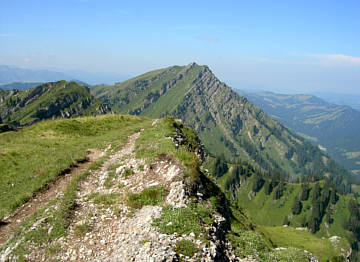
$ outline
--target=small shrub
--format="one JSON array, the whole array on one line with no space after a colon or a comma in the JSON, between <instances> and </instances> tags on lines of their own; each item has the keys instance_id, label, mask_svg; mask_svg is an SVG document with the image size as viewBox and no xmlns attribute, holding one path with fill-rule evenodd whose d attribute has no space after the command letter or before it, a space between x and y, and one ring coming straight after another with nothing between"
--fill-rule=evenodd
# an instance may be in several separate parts
<instances>
[{"instance_id":1,"label":"small shrub","mask_svg":"<svg viewBox=\"0 0 360 262\"><path fill-rule=\"evenodd\" d=\"M123 174L124 178L126 178L131 175L134 174L133 170L131 169L125 169L124 173Z\"/></svg>"},{"instance_id":2,"label":"small shrub","mask_svg":"<svg viewBox=\"0 0 360 262\"><path fill-rule=\"evenodd\" d=\"M119 198L120 196L119 194L115 193L108 194L104 194L94 193L96 194L91 194L89 197L89 199L93 199L93 203L96 204L101 205L104 207L109 207L115 204Z\"/></svg>"},{"instance_id":3,"label":"small shrub","mask_svg":"<svg viewBox=\"0 0 360 262\"><path fill-rule=\"evenodd\" d=\"M181 241L177 241L176 244L175 252L179 255L181 254L188 257L191 257L196 253L197 249L194 244L194 243L188 240L179 240Z\"/></svg>"}]
</instances>

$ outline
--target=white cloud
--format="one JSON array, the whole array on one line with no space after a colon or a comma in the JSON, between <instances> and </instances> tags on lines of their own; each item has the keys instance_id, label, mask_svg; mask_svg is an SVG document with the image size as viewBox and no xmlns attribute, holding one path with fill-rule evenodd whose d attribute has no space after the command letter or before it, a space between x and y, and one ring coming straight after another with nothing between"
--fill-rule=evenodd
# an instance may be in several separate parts
<instances>
[{"instance_id":1,"label":"white cloud","mask_svg":"<svg viewBox=\"0 0 360 262\"><path fill-rule=\"evenodd\" d=\"M29 58L25 58L22 60L26 63L30 62L30 59Z\"/></svg>"},{"instance_id":2,"label":"white cloud","mask_svg":"<svg viewBox=\"0 0 360 262\"><path fill-rule=\"evenodd\" d=\"M329 66L337 66L341 65L348 66L360 66L360 57L348 56L349 55L339 54L309 54L307 56L317 60L318 63Z\"/></svg>"}]
</instances>

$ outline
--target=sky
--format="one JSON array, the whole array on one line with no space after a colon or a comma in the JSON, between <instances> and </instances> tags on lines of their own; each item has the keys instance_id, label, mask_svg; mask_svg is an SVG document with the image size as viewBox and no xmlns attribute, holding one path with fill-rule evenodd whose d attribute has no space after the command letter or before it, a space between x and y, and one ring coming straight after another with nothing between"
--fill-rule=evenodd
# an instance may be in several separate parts
<instances>
[{"instance_id":1,"label":"sky","mask_svg":"<svg viewBox=\"0 0 360 262\"><path fill-rule=\"evenodd\" d=\"M49 69L61 71L78 70L90 72L112 73L128 77L135 76L154 69L175 65L184 65L194 62L207 65L220 79L233 87L248 90L265 90L284 93L335 92L360 94L360 1L303 0L299 1L216 1L183 1L62 0L0 0L0 64L37 69Z\"/></svg>"}]
</instances>

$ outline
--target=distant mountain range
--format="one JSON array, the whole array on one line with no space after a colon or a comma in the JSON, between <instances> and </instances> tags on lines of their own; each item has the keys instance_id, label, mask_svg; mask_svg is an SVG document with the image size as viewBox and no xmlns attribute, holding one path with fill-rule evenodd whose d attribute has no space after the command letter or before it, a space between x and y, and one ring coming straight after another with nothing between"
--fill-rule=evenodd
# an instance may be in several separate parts
<instances>
[{"instance_id":1,"label":"distant mountain range","mask_svg":"<svg viewBox=\"0 0 360 262\"><path fill-rule=\"evenodd\" d=\"M328 102L333 103L339 105L346 105L351 107L356 110L360 111L360 94L352 94L336 93L326 92L328 93L322 92L315 92L312 94L323 99Z\"/></svg>"},{"instance_id":2,"label":"distant mountain range","mask_svg":"<svg viewBox=\"0 0 360 262\"><path fill-rule=\"evenodd\" d=\"M103 73L99 72L95 73L85 72L87 71L73 70L64 72L60 72L52 70L42 70L21 68L17 67L4 65L0 65L0 84L0 88L5 89L1 85L10 84L15 82L18 83L30 83L39 82L37 83L52 82L62 80L72 81L73 80L79 81L80 80L85 82L89 84L114 83L127 79L129 77L120 74L114 73Z\"/></svg>"},{"instance_id":3,"label":"distant mountain range","mask_svg":"<svg viewBox=\"0 0 360 262\"><path fill-rule=\"evenodd\" d=\"M269 92L263 92L259 93L245 93L249 100L262 109L274 119L288 127L295 132L315 144L319 145L319 147L347 168L355 172L360 174L360 112L347 106L342 106L329 103L315 96L309 95L289 95L277 94Z\"/></svg>"},{"instance_id":4,"label":"distant mountain range","mask_svg":"<svg viewBox=\"0 0 360 262\"><path fill-rule=\"evenodd\" d=\"M62 80L70 80L74 78L69 75L59 72L52 71L46 70L33 70L22 68L8 66L4 65L0 65L0 84L6 84L16 82L46 82Z\"/></svg>"},{"instance_id":5,"label":"distant mountain range","mask_svg":"<svg viewBox=\"0 0 360 262\"><path fill-rule=\"evenodd\" d=\"M0 89L7 90L17 89L20 90L25 90L39 85L43 83L41 82L14 82L12 83L0 85Z\"/></svg>"}]
</instances>

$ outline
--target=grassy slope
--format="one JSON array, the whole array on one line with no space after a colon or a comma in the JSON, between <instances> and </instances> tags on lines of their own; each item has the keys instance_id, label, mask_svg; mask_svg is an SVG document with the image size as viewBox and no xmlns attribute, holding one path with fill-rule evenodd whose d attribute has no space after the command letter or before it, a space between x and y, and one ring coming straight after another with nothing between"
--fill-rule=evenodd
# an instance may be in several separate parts
<instances>
[{"instance_id":1,"label":"grassy slope","mask_svg":"<svg viewBox=\"0 0 360 262\"><path fill-rule=\"evenodd\" d=\"M127 136L142 128L151 124L150 120L132 116L107 115L102 116L46 121L37 124L23 129L17 132L8 132L0 134L0 219L31 197L33 193L50 181L57 177L61 171L66 169L77 161L85 158L87 149L92 148L104 148L110 143L118 143L125 140Z\"/></svg>"},{"instance_id":2,"label":"grassy slope","mask_svg":"<svg viewBox=\"0 0 360 262\"><path fill-rule=\"evenodd\" d=\"M155 92L161 89L163 83L165 83L175 78L182 69L181 67L173 67L157 70L152 71L113 86L99 86L91 87L91 92L102 100L108 102L111 107L119 113L127 114L137 108L142 106L146 98L150 93ZM145 87L141 85L145 81L149 81L154 78L166 72L168 71L160 81L154 81L155 84L151 84ZM128 99L132 102L128 104L124 103L118 103L123 101L121 99Z\"/></svg>"},{"instance_id":3,"label":"grassy slope","mask_svg":"<svg viewBox=\"0 0 360 262\"><path fill-rule=\"evenodd\" d=\"M156 103L151 104L142 114L143 115L155 118L160 115L167 111L172 113L176 108L183 100L186 94L193 86L190 84L193 79L196 78L202 69L201 67L196 67L195 69L190 71L189 73L184 75L183 79L177 84L176 88L172 88L168 90L165 94L158 99ZM184 73L184 67L176 73ZM171 77L169 77L163 81L171 80ZM161 87L159 84L157 86Z\"/></svg>"},{"instance_id":4,"label":"grassy slope","mask_svg":"<svg viewBox=\"0 0 360 262\"><path fill-rule=\"evenodd\" d=\"M312 253L321 261L328 261L332 258L338 256L342 253L346 255L346 252L342 252L342 248L345 250L349 250L349 245L345 239L340 239L338 243L334 244L328 239L322 239L317 237L306 231L300 231L295 229L291 227L268 227L262 226L258 228L263 234L279 247L295 247L306 250Z\"/></svg>"}]
</instances>

